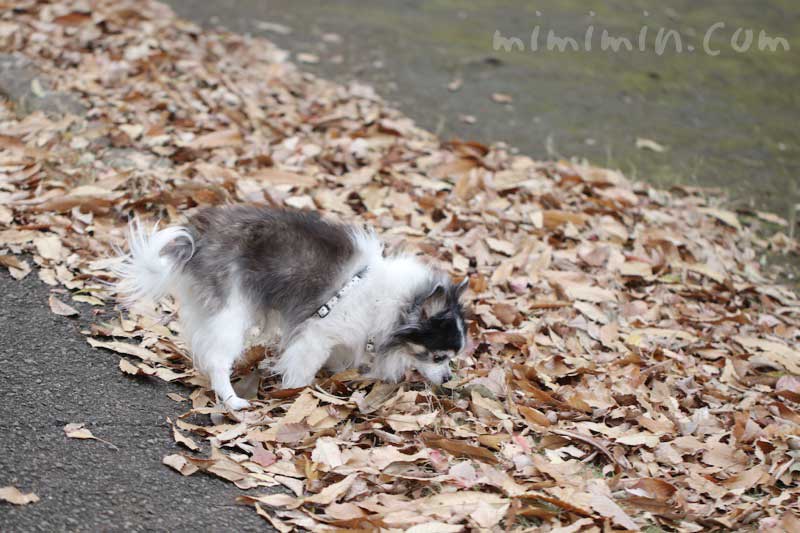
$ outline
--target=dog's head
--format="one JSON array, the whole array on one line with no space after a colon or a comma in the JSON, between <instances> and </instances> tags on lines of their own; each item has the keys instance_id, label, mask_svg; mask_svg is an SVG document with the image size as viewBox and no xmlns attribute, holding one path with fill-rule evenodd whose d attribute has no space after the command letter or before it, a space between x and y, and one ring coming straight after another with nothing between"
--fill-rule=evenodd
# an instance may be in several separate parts
<instances>
[{"instance_id":1,"label":"dog's head","mask_svg":"<svg viewBox=\"0 0 800 533\"><path fill-rule=\"evenodd\" d=\"M466 326L460 298L467 286L468 277L458 284L454 284L447 275L437 275L427 283L420 287L409 306L402 312L396 329L389 338L388 348L402 357L406 357L415 368L427 379L435 384L440 384L451 378L450 360L466 347Z\"/></svg>"}]
</instances>

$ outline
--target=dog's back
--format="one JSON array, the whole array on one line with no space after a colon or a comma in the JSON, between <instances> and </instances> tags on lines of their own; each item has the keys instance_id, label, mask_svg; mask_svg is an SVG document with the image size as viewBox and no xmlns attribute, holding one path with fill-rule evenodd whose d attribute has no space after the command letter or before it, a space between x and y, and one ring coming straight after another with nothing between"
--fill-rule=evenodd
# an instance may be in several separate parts
<instances>
[{"instance_id":1,"label":"dog's back","mask_svg":"<svg viewBox=\"0 0 800 533\"><path fill-rule=\"evenodd\" d=\"M288 210L251 206L227 206L204 209L192 218L186 228L194 241L196 250L191 258L183 264L183 271L206 292L208 304L215 306L223 305L235 284L262 313L277 311L290 326L303 321L332 295L333 290L356 272L358 251L351 227L323 220L316 212ZM167 251L178 261L188 253L188 243L179 243Z\"/></svg>"}]
</instances>

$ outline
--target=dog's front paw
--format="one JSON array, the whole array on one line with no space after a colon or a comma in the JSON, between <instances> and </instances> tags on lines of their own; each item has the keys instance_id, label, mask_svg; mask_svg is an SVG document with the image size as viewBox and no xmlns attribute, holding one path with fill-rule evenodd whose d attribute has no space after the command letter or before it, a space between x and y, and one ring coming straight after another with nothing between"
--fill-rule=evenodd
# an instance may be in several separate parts
<instances>
[{"instance_id":1,"label":"dog's front paw","mask_svg":"<svg viewBox=\"0 0 800 533\"><path fill-rule=\"evenodd\" d=\"M232 397L225 401L224 404L226 408L232 411L237 411L248 408L251 406L250 402L241 398L237 397Z\"/></svg>"}]
</instances>

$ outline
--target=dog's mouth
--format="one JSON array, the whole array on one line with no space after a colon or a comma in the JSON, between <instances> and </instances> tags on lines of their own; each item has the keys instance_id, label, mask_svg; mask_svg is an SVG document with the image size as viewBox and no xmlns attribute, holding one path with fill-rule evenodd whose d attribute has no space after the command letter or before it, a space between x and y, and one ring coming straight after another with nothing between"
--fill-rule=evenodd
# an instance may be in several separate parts
<instances>
[{"instance_id":1,"label":"dog's mouth","mask_svg":"<svg viewBox=\"0 0 800 533\"><path fill-rule=\"evenodd\" d=\"M449 381L452 377L452 371L449 364L449 358L447 358L444 363L434 364L422 364L417 366L417 370L426 380L435 385L440 385L445 382Z\"/></svg>"}]
</instances>

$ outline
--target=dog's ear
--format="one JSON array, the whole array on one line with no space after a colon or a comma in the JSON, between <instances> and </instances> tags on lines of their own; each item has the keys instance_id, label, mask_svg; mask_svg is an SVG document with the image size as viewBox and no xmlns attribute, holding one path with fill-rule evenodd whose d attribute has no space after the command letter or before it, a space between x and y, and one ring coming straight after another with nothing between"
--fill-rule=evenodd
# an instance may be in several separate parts
<instances>
[{"instance_id":1,"label":"dog's ear","mask_svg":"<svg viewBox=\"0 0 800 533\"><path fill-rule=\"evenodd\" d=\"M441 283L437 283L427 295L421 301L420 305L421 317L426 320L430 317L443 310L446 305L446 287Z\"/></svg>"}]
</instances>

